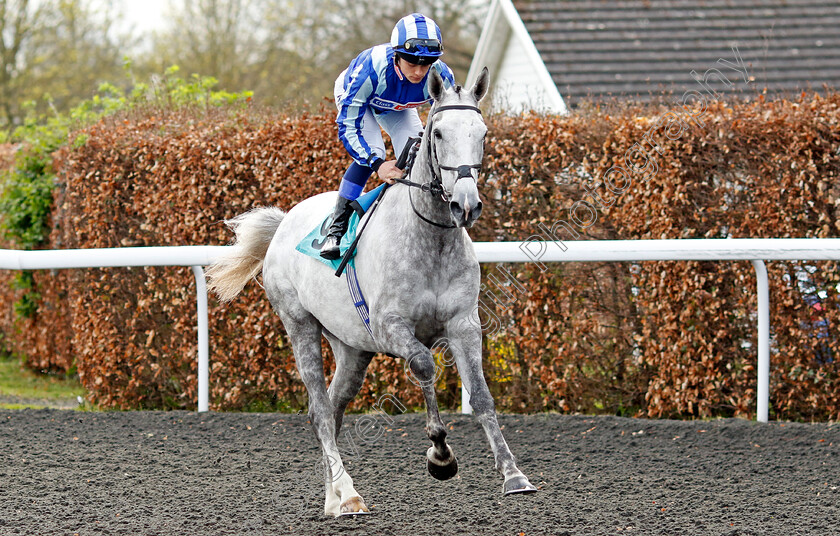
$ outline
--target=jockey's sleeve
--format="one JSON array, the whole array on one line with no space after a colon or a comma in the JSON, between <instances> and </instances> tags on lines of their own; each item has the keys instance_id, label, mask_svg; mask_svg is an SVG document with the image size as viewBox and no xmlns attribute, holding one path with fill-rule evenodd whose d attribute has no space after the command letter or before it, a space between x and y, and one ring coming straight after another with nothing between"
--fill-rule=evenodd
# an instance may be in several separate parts
<instances>
[{"instance_id":1,"label":"jockey's sleeve","mask_svg":"<svg viewBox=\"0 0 840 536\"><path fill-rule=\"evenodd\" d=\"M369 57L350 73L350 82L339 105L339 113L337 119L339 138L351 157L360 165L369 167L379 158L375 155L362 135L362 123L364 115L368 108L368 102L378 83L378 75L372 65Z\"/></svg>"},{"instance_id":2,"label":"jockey's sleeve","mask_svg":"<svg viewBox=\"0 0 840 536\"><path fill-rule=\"evenodd\" d=\"M370 167L376 170L383 160L374 153L362 135L362 122L370 100L376 91L380 83L384 81L384 73L374 66L380 64L385 65L384 61L375 61L374 54L381 52L376 47L366 54L349 75L350 80L339 104L339 111L337 119L339 138L351 157L360 165ZM443 79L445 87L450 88L456 85L453 72L443 61L438 61L433 64L432 68L436 69ZM424 94L428 100L427 88L424 88Z\"/></svg>"}]
</instances>

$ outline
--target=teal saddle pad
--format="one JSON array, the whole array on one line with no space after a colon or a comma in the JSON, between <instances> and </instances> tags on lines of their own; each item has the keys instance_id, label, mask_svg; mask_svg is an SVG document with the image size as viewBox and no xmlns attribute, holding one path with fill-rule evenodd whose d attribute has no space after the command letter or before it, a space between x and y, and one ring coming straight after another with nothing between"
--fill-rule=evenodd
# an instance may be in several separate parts
<instances>
[{"instance_id":1,"label":"teal saddle pad","mask_svg":"<svg viewBox=\"0 0 840 536\"><path fill-rule=\"evenodd\" d=\"M296 246L296 250L325 264L333 269L337 270L346 252L353 243L357 235L358 225L363 215L384 190L386 184L384 183L373 190L360 196L351 205L354 209L348 224L348 229L340 242L340 257L335 260L329 260L320 256L320 250L324 243L332 220L332 212L328 213L323 221L301 240ZM347 264L354 269L355 250Z\"/></svg>"}]
</instances>

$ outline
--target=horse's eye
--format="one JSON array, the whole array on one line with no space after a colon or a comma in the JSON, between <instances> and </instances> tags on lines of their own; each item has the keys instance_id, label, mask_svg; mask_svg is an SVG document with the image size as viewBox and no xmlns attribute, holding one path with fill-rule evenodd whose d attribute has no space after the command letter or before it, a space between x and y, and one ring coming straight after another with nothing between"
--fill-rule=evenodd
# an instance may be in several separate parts
<instances>
[{"instance_id":1,"label":"horse's eye","mask_svg":"<svg viewBox=\"0 0 840 536\"><path fill-rule=\"evenodd\" d=\"M435 130L434 133L435 138L439 140L442 139L442 135L440 131L439 130Z\"/></svg>"}]
</instances>

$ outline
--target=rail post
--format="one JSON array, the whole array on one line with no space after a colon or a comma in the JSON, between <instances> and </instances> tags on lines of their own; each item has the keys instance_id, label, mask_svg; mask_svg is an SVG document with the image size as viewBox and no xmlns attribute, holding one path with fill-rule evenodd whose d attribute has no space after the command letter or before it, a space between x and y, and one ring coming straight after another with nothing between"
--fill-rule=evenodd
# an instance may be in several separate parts
<instances>
[{"instance_id":1,"label":"rail post","mask_svg":"<svg viewBox=\"0 0 840 536\"><path fill-rule=\"evenodd\" d=\"M208 300L205 274L201 265L195 265L191 267L196 281L197 309L198 353L198 395L197 408L198 412L205 412L209 410L209 341L208 318Z\"/></svg>"},{"instance_id":2,"label":"rail post","mask_svg":"<svg viewBox=\"0 0 840 536\"><path fill-rule=\"evenodd\" d=\"M757 390L757 421L767 423L769 416L769 370L770 366L769 347L770 338L769 321L769 300L768 277L765 263L761 260L751 260L756 273L758 305L757 303L758 323L757 337L758 349Z\"/></svg>"}]
</instances>

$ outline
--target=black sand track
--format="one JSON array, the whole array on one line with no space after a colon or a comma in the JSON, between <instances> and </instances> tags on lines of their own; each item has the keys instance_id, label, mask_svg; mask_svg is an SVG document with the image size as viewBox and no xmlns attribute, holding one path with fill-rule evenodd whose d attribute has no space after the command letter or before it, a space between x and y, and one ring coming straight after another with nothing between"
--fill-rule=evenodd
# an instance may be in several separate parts
<instances>
[{"instance_id":1,"label":"black sand track","mask_svg":"<svg viewBox=\"0 0 840 536\"><path fill-rule=\"evenodd\" d=\"M282 414L199 414L183 412L86 413L56 410L0 411L0 535L157 535L394 534L415 536L465 534L524 535L840 535L840 425L779 423L765 425L739 420L703 422L658 421L553 415L499 417L521 468L542 491L534 495L505 497L482 430L472 417L450 414L443 417L451 428L449 441L459 458L461 471L456 479L438 483L426 473L424 453L429 443L423 432L425 415L375 416L389 431L366 445L346 423L359 453L346 455L348 470L374 514L362 517L333 519L323 517L323 484L317 475L319 450L305 416ZM339 444L345 452L351 449L345 436Z\"/></svg>"}]
</instances>

